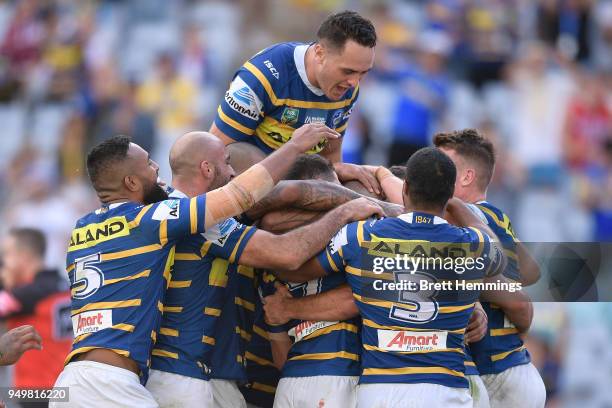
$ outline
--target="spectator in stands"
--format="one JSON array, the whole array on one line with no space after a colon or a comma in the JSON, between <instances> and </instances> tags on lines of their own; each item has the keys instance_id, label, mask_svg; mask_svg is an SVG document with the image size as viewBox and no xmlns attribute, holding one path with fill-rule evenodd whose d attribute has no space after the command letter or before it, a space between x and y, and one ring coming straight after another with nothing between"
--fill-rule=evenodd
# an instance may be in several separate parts
<instances>
[{"instance_id":1,"label":"spectator in stands","mask_svg":"<svg viewBox=\"0 0 612 408\"><path fill-rule=\"evenodd\" d=\"M37 230L25 228L11 230L2 243L2 254L3 262L1 273L3 289L0 293L0 317L6 319L8 328L12 329L25 325L32 326L39 332L44 344L44 349L32 351L21 358L15 366L14 385L18 387L37 388L51 388L63 367L63 358L68 354L72 341L71 311L70 294L67 288L67 283L60 278L56 270L44 270L44 259L46 244L43 234Z\"/></svg>"}]
</instances>

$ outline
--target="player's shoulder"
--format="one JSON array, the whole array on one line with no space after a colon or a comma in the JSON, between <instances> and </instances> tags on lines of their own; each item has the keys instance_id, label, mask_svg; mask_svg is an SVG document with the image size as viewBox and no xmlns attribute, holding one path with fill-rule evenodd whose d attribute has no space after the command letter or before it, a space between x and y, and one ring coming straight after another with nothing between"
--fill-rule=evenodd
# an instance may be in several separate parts
<instances>
[{"instance_id":1,"label":"player's shoulder","mask_svg":"<svg viewBox=\"0 0 612 408\"><path fill-rule=\"evenodd\" d=\"M482 201L476 204L477 208L483 213L487 223L491 226L501 239L507 235L509 239L516 239L516 234L513 229L511 220L507 213L505 213L502 209L487 201Z\"/></svg>"},{"instance_id":2,"label":"player's shoulder","mask_svg":"<svg viewBox=\"0 0 612 408\"><path fill-rule=\"evenodd\" d=\"M260 51L245 63L244 68L252 71L253 67L267 79L273 88L282 87L292 80L297 74L295 62L295 54L296 48L305 44L294 42L283 42L271 46Z\"/></svg>"}]
</instances>

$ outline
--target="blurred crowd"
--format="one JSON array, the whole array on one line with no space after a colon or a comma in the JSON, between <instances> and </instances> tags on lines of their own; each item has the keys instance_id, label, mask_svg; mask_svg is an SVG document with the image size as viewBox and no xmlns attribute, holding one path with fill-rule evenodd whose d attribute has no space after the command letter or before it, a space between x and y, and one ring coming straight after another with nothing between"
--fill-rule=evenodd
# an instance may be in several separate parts
<instances>
[{"instance_id":1,"label":"blurred crowd","mask_svg":"<svg viewBox=\"0 0 612 408\"><path fill-rule=\"evenodd\" d=\"M13 225L41 228L48 239L47 265L62 269L70 230L77 218L98 205L84 174L84 155L91 146L116 133L128 134L160 163L162 177L169 178L167 154L174 139L185 131L210 128L219 101L236 69L255 52L277 41L314 41L314 31L324 16L337 9L354 8L373 20L379 35L375 68L361 84L360 100L344 141L344 160L355 163L399 164L414 150L429 144L437 131L476 126L496 143L498 162L490 199L510 214L516 231L523 241L612 241L612 0L260 0L208 1L186 0L21 0L0 2L0 121L2 129L0 156L0 234ZM560 345L542 335L546 367L556 384Z\"/></svg>"}]
</instances>

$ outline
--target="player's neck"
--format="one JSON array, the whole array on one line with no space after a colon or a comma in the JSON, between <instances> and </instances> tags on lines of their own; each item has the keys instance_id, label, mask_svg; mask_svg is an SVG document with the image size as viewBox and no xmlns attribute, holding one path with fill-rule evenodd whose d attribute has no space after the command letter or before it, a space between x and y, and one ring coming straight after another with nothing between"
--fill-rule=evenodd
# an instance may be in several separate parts
<instances>
[{"instance_id":1,"label":"player's neck","mask_svg":"<svg viewBox=\"0 0 612 408\"><path fill-rule=\"evenodd\" d=\"M195 186L193 179L191 182L183 180L184 179L175 176L172 180L172 187L177 190L186 195L187 197L192 198L204 193L208 192L208 188L203 188Z\"/></svg>"},{"instance_id":2,"label":"player's neck","mask_svg":"<svg viewBox=\"0 0 612 408\"><path fill-rule=\"evenodd\" d=\"M407 213L414 212L425 213L430 215L437 216L442 218L444 213L443 209L435 209L409 205L405 207Z\"/></svg>"},{"instance_id":3,"label":"player's neck","mask_svg":"<svg viewBox=\"0 0 612 408\"><path fill-rule=\"evenodd\" d=\"M304 59L305 69L307 78L311 85L315 87L320 89L320 86L317 80L314 72L315 62L315 53L314 46L312 45L308 47L308 48L305 54Z\"/></svg>"},{"instance_id":4,"label":"player's neck","mask_svg":"<svg viewBox=\"0 0 612 408\"><path fill-rule=\"evenodd\" d=\"M462 198L465 202L473 204L481 201L485 201L486 199L486 191L484 192L476 190L474 190L466 193L464 197Z\"/></svg>"}]
</instances>

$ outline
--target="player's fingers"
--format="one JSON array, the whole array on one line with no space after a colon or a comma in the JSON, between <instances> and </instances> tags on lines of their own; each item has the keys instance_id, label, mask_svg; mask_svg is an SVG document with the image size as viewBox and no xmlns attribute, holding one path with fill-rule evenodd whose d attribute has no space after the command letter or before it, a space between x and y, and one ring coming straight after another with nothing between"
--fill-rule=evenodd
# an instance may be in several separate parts
<instances>
[{"instance_id":1,"label":"player's fingers","mask_svg":"<svg viewBox=\"0 0 612 408\"><path fill-rule=\"evenodd\" d=\"M32 340L26 342L24 342L20 344L19 348L19 352L22 353L26 352L26 351L35 349L40 350L42 349L42 346L40 342Z\"/></svg>"},{"instance_id":2,"label":"player's fingers","mask_svg":"<svg viewBox=\"0 0 612 408\"><path fill-rule=\"evenodd\" d=\"M285 297L291 297L290 293L286 286L283 284L279 282L275 282L275 286L277 293Z\"/></svg>"},{"instance_id":3,"label":"player's fingers","mask_svg":"<svg viewBox=\"0 0 612 408\"><path fill-rule=\"evenodd\" d=\"M380 186L377 179L371 173L366 170L359 167L359 170L357 174L358 179L369 191L373 193L380 194Z\"/></svg>"},{"instance_id":4,"label":"player's fingers","mask_svg":"<svg viewBox=\"0 0 612 408\"><path fill-rule=\"evenodd\" d=\"M21 334L19 340L22 344L32 342L40 345L42 343L42 339L36 331L28 331L27 333Z\"/></svg>"}]
</instances>

